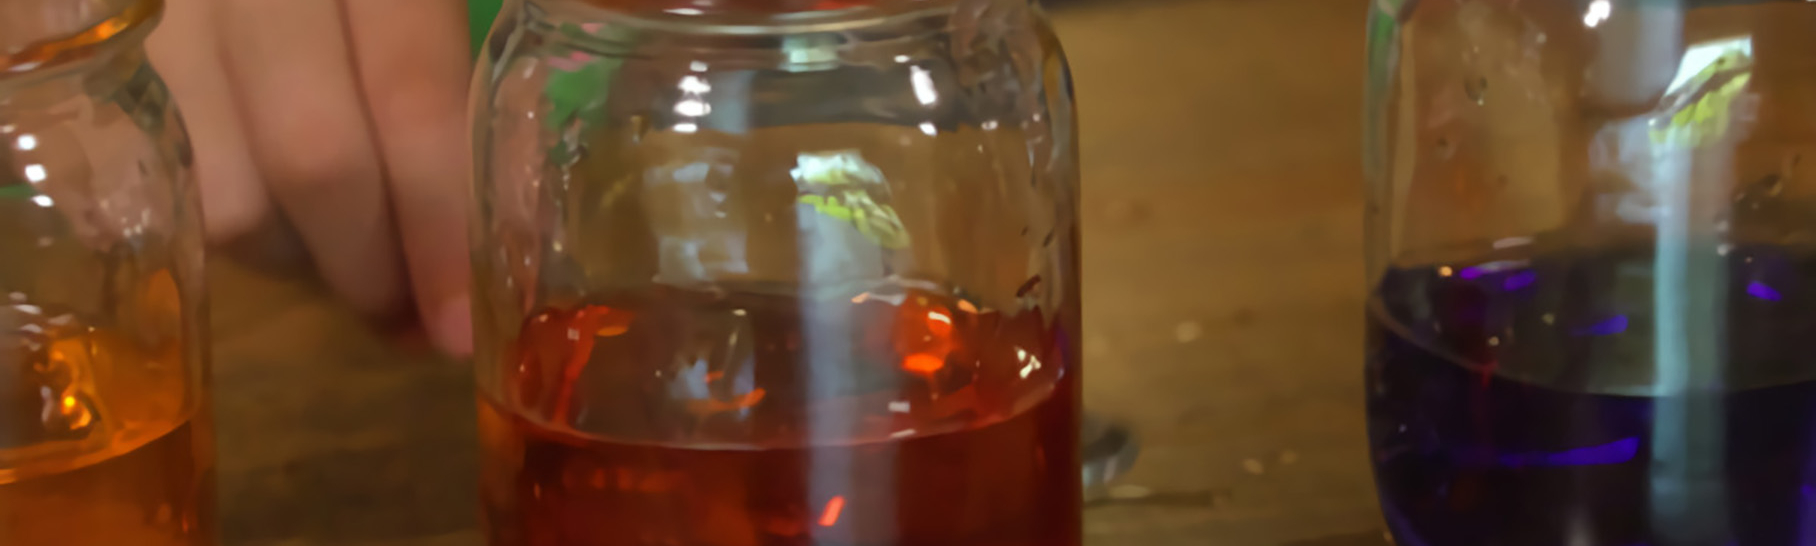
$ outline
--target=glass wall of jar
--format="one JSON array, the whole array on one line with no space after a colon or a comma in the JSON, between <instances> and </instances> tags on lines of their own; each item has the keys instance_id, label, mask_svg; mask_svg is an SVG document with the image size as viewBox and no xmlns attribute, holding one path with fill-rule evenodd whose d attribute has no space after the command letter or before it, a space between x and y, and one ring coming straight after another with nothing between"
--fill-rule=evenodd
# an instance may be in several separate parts
<instances>
[{"instance_id":1,"label":"glass wall of jar","mask_svg":"<svg viewBox=\"0 0 1816 546\"><path fill-rule=\"evenodd\" d=\"M1816 353L1799 344L1816 332L1816 170L1803 162L1816 154L1816 4L1800 1L1508 0L1375 1L1370 48L1369 210L1368 404L1373 463L1387 520L1401 544L1782 545L1816 541Z\"/></svg>"},{"instance_id":2,"label":"glass wall of jar","mask_svg":"<svg viewBox=\"0 0 1816 546\"><path fill-rule=\"evenodd\" d=\"M212 439L208 416L199 201L190 176L186 136L166 89L146 61L143 42L163 8L158 0L14 0L0 3L0 544L204 546L214 544Z\"/></svg>"},{"instance_id":3,"label":"glass wall of jar","mask_svg":"<svg viewBox=\"0 0 1816 546\"><path fill-rule=\"evenodd\" d=\"M1080 541L1078 192L1069 77L1057 41L1041 13L1026 0L743 1L531 0L507 7L484 52L475 97L474 261L487 533L496 546L607 544L1077 545Z\"/></svg>"}]
</instances>

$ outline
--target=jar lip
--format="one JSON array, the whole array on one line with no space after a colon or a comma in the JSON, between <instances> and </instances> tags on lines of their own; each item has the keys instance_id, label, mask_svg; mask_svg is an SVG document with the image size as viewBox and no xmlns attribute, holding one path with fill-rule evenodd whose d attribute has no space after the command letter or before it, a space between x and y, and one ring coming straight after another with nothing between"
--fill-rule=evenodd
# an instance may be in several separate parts
<instances>
[{"instance_id":1,"label":"jar lip","mask_svg":"<svg viewBox=\"0 0 1816 546\"><path fill-rule=\"evenodd\" d=\"M126 0L119 4L117 9L91 22L65 29L50 29L46 36L19 44L0 44L8 47L0 52L0 80L92 58L101 55L110 44L141 39L148 34L164 11L164 0Z\"/></svg>"},{"instance_id":2,"label":"jar lip","mask_svg":"<svg viewBox=\"0 0 1816 546\"><path fill-rule=\"evenodd\" d=\"M537 11L591 21L625 21L638 26L657 30L730 36L771 36L775 35L849 31L891 22L916 19L951 11L958 0L899 0L841 8L760 13L750 12L703 12L689 7L650 12L632 12L579 0L528 0L527 4Z\"/></svg>"}]
</instances>

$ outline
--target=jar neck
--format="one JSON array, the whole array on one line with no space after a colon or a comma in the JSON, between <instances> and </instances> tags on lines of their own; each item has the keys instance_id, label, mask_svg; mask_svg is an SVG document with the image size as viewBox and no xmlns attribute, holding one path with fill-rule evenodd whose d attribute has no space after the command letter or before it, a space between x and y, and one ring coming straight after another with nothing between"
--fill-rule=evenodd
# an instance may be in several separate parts
<instances>
[{"instance_id":1,"label":"jar neck","mask_svg":"<svg viewBox=\"0 0 1816 546\"><path fill-rule=\"evenodd\" d=\"M788 33L810 29L843 30L862 28L870 22L900 20L908 18L1035 9L1037 0L518 0L529 8L522 13L532 19L542 18L612 24L628 19L670 28L682 28L731 30L734 34Z\"/></svg>"},{"instance_id":2,"label":"jar neck","mask_svg":"<svg viewBox=\"0 0 1816 546\"><path fill-rule=\"evenodd\" d=\"M878 42L912 40L943 34L972 34L993 32L1023 16L1038 12L1035 0L518 0L524 9L501 13L500 27L526 26L566 30L562 39L586 43L605 51L657 35L682 36L718 36L724 40L691 45L704 49L788 49L809 46L863 47ZM846 6L798 11L755 11L758 6L783 7L811 1Z\"/></svg>"},{"instance_id":3,"label":"jar neck","mask_svg":"<svg viewBox=\"0 0 1816 546\"><path fill-rule=\"evenodd\" d=\"M142 39L162 13L164 0L0 0L0 79L104 55L111 43L137 37Z\"/></svg>"},{"instance_id":4,"label":"jar neck","mask_svg":"<svg viewBox=\"0 0 1816 546\"><path fill-rule=\"evenodd\" d=\"M879 9L889 10L908 9L951 2L955 0L529 0L538 4L577 4L622 13L636 14L663 13L682 15L724 16L729 15L758 16Z\"/></svg>"}]
</instances>

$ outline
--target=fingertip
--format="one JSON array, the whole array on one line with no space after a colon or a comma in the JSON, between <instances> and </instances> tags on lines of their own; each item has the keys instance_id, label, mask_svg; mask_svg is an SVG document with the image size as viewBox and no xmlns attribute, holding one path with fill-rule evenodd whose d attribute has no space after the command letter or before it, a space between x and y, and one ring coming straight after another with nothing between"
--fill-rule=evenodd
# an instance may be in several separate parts
<instances>
[{"instance_id":1,"label":"fingertip","mask_svg":"<svg viewBox=\"0 0 1816 546\"><path fill-rule=\"evenodd\" d=\"M205 188L201 197L203 217L206 237L209 242L215 244L231 243L261 228L269 215L270 206L265 195L239 188L221 189Z\"/></svg>"},{"instance_id":2,"label":"fingertip","mask_svg":"<svg viewBox=\"0 0 1816 546\"><path fill-rule=\"evenodd\" d=\"M474 350L472 313L470 296L464 294L445 301L435 310L427 323L430 333L438 348L452 356L465 358L472 355Z\"/></svg>"}]
</instances>

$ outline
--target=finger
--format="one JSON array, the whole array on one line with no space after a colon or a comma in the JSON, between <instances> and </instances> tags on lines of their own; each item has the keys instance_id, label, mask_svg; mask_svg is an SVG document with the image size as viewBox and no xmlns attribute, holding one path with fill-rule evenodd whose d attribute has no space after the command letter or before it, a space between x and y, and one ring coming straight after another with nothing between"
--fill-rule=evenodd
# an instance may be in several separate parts
<instances>
[{"instance_id":1,"label":"finger","mask_svg":"<svg viewBox=\"0 0 1816 546\"><path fill-rule=\"evenodd\" d=\"M224 58L245 119L253 154L277 203L300 232L325 280L360 310L378 315L399 312L403 302L401 266L380 166L352 67L339 3L319 0L219 0L217 16L225 45Z\"/></svg>"},{"instance_id":2,"label":"finger","mask_svg":"<svg viewBox=\"0 0 1816 546\"><path fill-rule=\"evenodd\" d=\"M463 355L472 349L465 211L465 198L471 165L465 109L471 67L467 59L466 5L458 0L343 0L359 75L384 160L389 188L419 313L432 338L445 350ZM399 21L408 21L408 32L400 32Z\"/></svg>"},{"instance_id":3,"label":"finger","mask_svg":"<svg viewBox=\"0 0 1816 546\"><path fill-rule=\"evenodd\" d=\"M209 0L169 0L162 23L147 42L150 56L179 104L191 139L195 160L194 168L203 202L207 232L210 241L223 242L245 235L257 226L270 212L269 197L249 154L236 105L224 73Z\"/></svg>"}]
</instances>

